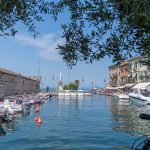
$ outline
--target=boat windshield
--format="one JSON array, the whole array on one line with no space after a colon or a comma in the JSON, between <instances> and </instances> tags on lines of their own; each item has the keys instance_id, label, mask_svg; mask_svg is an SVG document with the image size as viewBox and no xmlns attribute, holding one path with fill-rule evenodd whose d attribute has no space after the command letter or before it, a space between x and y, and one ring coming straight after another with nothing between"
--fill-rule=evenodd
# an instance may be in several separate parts
<instances>
[{"instance_id":1,"label":"boat windshield","mask_svg":"<svg viewBox=\"0 0 150 150\"><path fill-rule=\"evenodd\" d=\"M145 89L140 89L140 93L144 96L146 97L150 97L150 91L149 91Z\"/></svg>"}]
</instances>

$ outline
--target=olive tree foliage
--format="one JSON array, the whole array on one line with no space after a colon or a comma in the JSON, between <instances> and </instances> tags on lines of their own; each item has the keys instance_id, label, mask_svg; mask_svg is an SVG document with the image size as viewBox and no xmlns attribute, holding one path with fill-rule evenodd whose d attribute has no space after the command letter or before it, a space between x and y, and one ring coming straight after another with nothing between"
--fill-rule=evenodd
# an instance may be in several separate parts
<instances>
[{"instance_id":1,"label":"olive tree foliage","mask_svg":"<svg viewBox=\"0 0 150 150\"><path fill-rule=\"evenodd\" d=\"M72 82L67 85L64 85L63 89L66 90L77 90L78 89L78 85L77 87L76 82L72 83Z\"/></svg>"},{"instance_id":2,"label":"olive tree foliage","mask_svg":"<svg viewBox=\"0 0 150 150\"><path fill-rule=\"evenodd\" d=\"M43 0L0 0L0 36L6 37L9 36L14 36L17 32L17 23L19 22L24 24L29 32L32 32L35 37L38 33L36 30L36 22L43 21L43 15L48 14L49 14L49 11L50 3Z\"/></svg>"},{"instance_id":3,"label":"olive tree foliage","mask_svg":"<svg viewBox=\"0 0 150 150\"><path fill-rule=\"evenodd\" d=\"M150 66L150 4L150 0L58 0L57 2L53 1L51 4L50 11L51 15L57 20L58 16L62 13L67 12L70 19L68 24L62 24L63 31L63 35L62 37L66 40L65 44L58 46L60 53L63 57L64 61L69 65L75 65L79 61L92 62L96 60L100 60L106 56L113 58L113 62L119 62L131 58L134 56L142 55L143 56L142 60L146 65Z\"/></svg>"}]
</instances>

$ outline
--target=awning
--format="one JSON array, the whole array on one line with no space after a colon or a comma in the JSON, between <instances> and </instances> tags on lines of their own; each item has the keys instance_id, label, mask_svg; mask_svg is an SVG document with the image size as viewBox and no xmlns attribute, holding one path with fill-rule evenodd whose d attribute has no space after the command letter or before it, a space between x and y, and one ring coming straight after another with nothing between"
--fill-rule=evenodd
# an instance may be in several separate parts
<instances>
[{"instance_id":1,"label":"awning","mask_svg":"<svg viewBox=\"0 0 150 150\"><path fill-rule=\"evenodd\" d=\"M106 89L114 90L119 88L117 87L106 87Z\"/></svg>"},{"instance_id":2,"label":"awning","mask_svg":"<svg viewBox=\"0 0 150 150\"><path fill-rule=\"evenodd\" d=\"M124 86L119 86L118 89L122 89L126 87Z\"/></svg>"},{"instance_id":3,"label":"awning","mask_svg":"<svg viewBox=\"0 0 150 150\"><path fill-rule=\"evenodd\" d=\"M137 83L134 87L133 85L132 89L138 89L136 88L143 89L144 89L150 85L150 82L143 82L141 83Z\"/></svg>"},{"instance_id":4,"label":"awning","mask_svg":"<svg viewBox=\"0 0 150 150\"><path fill-rule=\"evenodd\" d=\"M124 86L128 88L129 88L133 87L136 83L128 83Z\"/></svg>"},{"instance_id":5,"label":"awning","mask_svg":"<svg viewBox=\"0 0 150 150\"><path fill-rule=\"evenodd\" d=\"M127 75L127 77L131 77L132 73L131 73Z\"/></svg>"}]
</instances>

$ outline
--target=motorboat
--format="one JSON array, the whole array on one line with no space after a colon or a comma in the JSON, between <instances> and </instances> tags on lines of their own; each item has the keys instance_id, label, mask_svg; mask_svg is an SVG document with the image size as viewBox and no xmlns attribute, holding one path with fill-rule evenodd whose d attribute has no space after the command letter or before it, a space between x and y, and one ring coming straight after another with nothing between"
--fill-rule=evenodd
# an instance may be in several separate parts
<instances>
[{"instance_id":1,"label":"motorboat","mask_svg":"<svg viewBox=\"0 0 150 150\"><path fill-rule=\"evenodd\" d=\"M18 112L22 112L22 108L21 105L11 102L9 101L11 100L7 99L4 101L4 106L7 111L8 109L9 114L13 114Z\"/></svg>"},{"instance_id":2,"label":"motorboat","mask_svg":"<svg viewBox=\"0 0 150 150\"><path fill-rule=\"evenodd\" d=\"M5 108L1 103L0 105L0 121L1 121L5 119Z\"/></svg>"},{"instance_id":3,"label":"motorboat","mask_svg":"<svg viewBox=\"0 0 150 150\"><path fill-rule=\"evenodd\" d=\"M10 114L13 115L15 113L13 109L11 107L11 102L7 99L5 100L4 101L3 106L4 106L6 111Z\"/></svg>"},{"instance_id":4,"label":"motorboat","mask_svg":"<svg viewBox=\"0 0 150 150\"><path fill-rule=\"evenodd\" d=\"M76 93L78 97L83 97L84 95L83 90L77 90L77 92Z\"/></svg>"},{"instance_id":5,"label":"motorboat","mask_svg":"<svg viewBox=\"0 0 150 150\"><path fill-rule=\"evenodd\" d=\"M59 97L63 97L64 96L64 92L59 92L58 95Z\"/></svg>"},{"instance_id":6,"label":"motorboat","mask_svg":"<svg viewBox=\"0 0 150 150\"><path fill-rule=\"evenodd\" d=\"M77 95L77 93L75 92L70 92L70 96L72 97L76 97Z\"/></svg>"},{"instance_id":7,"label":"motorboat","mask_svg":"<svg viewBox=\"0 0 150 150\"><path fill-rule=\"evenodd\" d=\"M91 96L93 94L90 92L84 92L83 95L86 96Z\"/></svg>"},{"instance_id":8,"label":"motorboat","mask_svg":"<svg viewBox=\"0 0 150 150\"><path fill-rule=\"evenodd\" d=\"M71 91L69 90L65 90L64 96L66 97L70 97L71 95Z\"/></svg>"},{"instance_id":9,"label":"motorboat","mask_svg":"<svg viewBox=\"0 0 150 150\"><path fill-rule=\"evenodd\" d=\"M133 89L133 92L128 94L130 95L129 96L131 100L134 99L140 100L141 101L150 102L150 91L146 90L148 89L144 89L136 88L138 89Z\"/></svg>"},{"instance_id":10,"label":"motorboat","mask_svg":"<svg viewBox=\"0 0 150 150\"><path fill-rule=\"evenodd\" d=\"M69 98L74 97L81 96L81 93L83 96L83 93L82 93L78 91L65 90L63 91L58 92L58 96L61 97L71 97Z\"/></svg>"},{"instance_id":11,"label":"motorboat","mask_svg":"<svg viewBox=\"0 0 150 150\"><path fill-rule=\"evenodd\" d=\"M82 97L87 96L91 96L91 93L86 92L85 94L83 90L63 90L58 92L58 97L63 98L61 97L70 98Z\"/></svg>"},{"instance_id":12,"label":"motorboat","mask_svg":"<svg viewBox=\"0 0 150 150\"><path fill-rule=\"evenodd\" d=\"M69 90L62 90L64 91L59 91L58 93L58 97L70 97L71 95L71 91Z\"/></svg>"},{"instance_id":13,"label":"motorboat","mask_svg":"<svg viewBox=\"0 0 150 150\"><path fill-rule=\"evenodd\" d=\"M129 98L129 96L127 94L119 92L116 92L112 94L113 98L116 99L121 99L128 100Z\"/></svg>"},{"instance_id":14,"label":"motorboat","mask_svg":"<svg viewBox=\"0 0 150 150\"><path fill-rule=\"evenodd\" d=\"M22 110L23 110L21 105L16 104L12 104L11 107L12 111L13 109L15 113L22 112Z\"/></svg>"},{"instance_id":15,"label":"motorboat","mask_svg":"<svg viewBox=\"0 0 150 150\"><path fill-rule=\"evenodd\" d=\"M31 105L29 101L30 100L24 99L17 99L15 102L16 104L21 105L22 108L27 107L31 107Z\"/></svg>"}]
</instances>

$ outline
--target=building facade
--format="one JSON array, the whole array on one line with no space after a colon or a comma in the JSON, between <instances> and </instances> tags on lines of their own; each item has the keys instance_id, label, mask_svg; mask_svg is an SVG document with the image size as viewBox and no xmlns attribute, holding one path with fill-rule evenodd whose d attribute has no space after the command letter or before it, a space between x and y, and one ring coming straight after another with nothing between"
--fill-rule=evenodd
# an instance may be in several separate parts
<instances>
[{"instance_id":1,"label":"building facade","mask_svg":"<svg viewBox=\"0 0 150 150\"><path fill-rule=\"evenodd\" d=\"M109 77L110 81L109 79L109 85L113 86L111 87L115 87L119 86L119 72L120 74L119 65L118 64L114 64L114 65L109 66Z\"/></svg>"},{"instance_id":2,"label":"building facade","mask_svg":"<svg viewBox=\"0 0 150 150\"><path fill-rule=\"evenodd\" d=\"M38 77L27 77L20 74L18 74L12 71L2 68L0 68L0 85L2 85L4 89L4 95L6 96L10 95L19 94L27 93L27 94L31 93L35 92L33 93L39 92L40 86L40 78Z\"/></svg>"},{"instance_id":3,"label":"building facade","mask_svg":"<svg viewBox=\"0 0 150 150\"><path fill-rule=\"evenodd\" d=\"M119 76L119 84L117 85L122 86L128 83L128 77L130 73L129 68L130 62L126 61L125 61L121 63L120 62L119 69L119 73L120 71Z\"/></svg>"},{"instance_id":4,"label":"building facade","mask_svg":"<svg viewBox=\"0 0 150 150\"><path fill-rule=\"evenodd\" d=\"M130 61L129 69L130 73L130 78L128 82L132 83L133 82L137 83L140 82L146 82L150 81L150 71L147 66L143 65L140 60L141 58L139 57L137 57L131 60Z\"/></svg>"},{"instance_id":5,"label":"building facade","mask_svg":"<svg viewBox=\"0 0 150 150\"><path fill-rule=\"evenodd\" d=\"M137 83L144 82L150 82L150 71L147 66L146 66L141 63L141 58L143 57L137 57L127 61L125 61L119 64L114 64L116 65L109 66L109 86L112 87L116 87L130 85L128 84L133 85Z\"/></svg>"}]
</instances>

